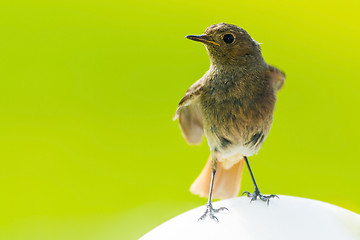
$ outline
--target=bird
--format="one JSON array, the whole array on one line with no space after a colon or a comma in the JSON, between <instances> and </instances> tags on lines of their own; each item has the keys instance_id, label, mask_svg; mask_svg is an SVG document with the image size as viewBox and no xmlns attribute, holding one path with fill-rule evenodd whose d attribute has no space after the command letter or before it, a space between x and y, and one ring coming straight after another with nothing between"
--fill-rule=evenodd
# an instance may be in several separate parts
<instances>
[{"instance_id":1,"label":"bird","mask_svg":"<svg viewBox=\"0 0 360 240\"><path fill-rule=\"evenodd\" d=\"M189 35L185 38L204 44L210 59L210 69L186 91L179 103L173 120L178 119L180 128L183 136L190 145L199 145L205 135L211 152L205 167L190 188L191 192L202 197L208 197L205 213L198 220L203 220L208 216L217 221L216 213L229 209L222 207L217 209L213 208L212 199L223 199L235 197L239 194L242 171L245 163L250 173L254 187L254 193L244 192L252 200L261 199L269 204L269 200L278 195L262 195L256 182L249 163L248 158L258 152L269 133L272 124L276 100L278 91L283 87L285 80L285 74L277 68L266 63L262 55L260 45L242 28L232 24L220 23L209 26L202 35Z\"/></svg>"}]
</instances>

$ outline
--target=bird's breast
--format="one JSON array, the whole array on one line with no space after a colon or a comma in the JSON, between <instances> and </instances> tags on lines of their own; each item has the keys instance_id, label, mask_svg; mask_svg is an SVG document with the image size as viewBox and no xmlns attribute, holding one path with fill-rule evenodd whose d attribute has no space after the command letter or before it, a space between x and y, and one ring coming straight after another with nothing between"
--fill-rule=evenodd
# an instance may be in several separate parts
<instances>
[{"instance_id":1,"label":"bird's breast","mask_svg":"<svg viewBox=\"0 0 360 240\"><path fill-rule=\"evenodd\" d=\"M214 83L208 85L201 98L201 107L203 115L204 129L206 135L211 149L219 152L224 155L241 154L245 156L249 156L254 154L258 151L270 130L272 122L274 107L276 99L272 91L264 84L256 86L252 88L241 82L227 81L223 81L218 84Z\"/></svg>"}]
</instances>

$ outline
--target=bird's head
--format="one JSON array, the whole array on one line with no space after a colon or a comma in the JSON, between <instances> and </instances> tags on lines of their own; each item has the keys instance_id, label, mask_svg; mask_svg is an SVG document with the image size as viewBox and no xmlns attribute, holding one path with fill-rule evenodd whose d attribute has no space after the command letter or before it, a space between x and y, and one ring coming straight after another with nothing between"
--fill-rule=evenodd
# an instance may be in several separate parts
<instances>
[{"instance_id":1,"label":"bird's head","mask_svg":"<svg viewBox=\"0 0 360 240\"><path fill-rule=\"evenodd\" d=\"M221 23L209 26L202 35L190 35L186 36L186 38L203 43L206 47L210 58L211 63L216 65L220 64L235 65L241 65L248 61L249 59L261 57L261 53L259 44L254 40L250 36L245 30L237 26L231 24Z\"/></svg>"}]
</instances>

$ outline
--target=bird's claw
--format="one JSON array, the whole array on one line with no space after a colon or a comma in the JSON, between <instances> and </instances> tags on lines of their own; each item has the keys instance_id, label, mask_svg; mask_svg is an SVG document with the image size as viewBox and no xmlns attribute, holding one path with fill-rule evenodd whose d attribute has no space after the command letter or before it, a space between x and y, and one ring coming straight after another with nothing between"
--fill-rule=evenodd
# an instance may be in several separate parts
<instances>
[{"instance_id":1,"label":"bird's claw","mask_svg":"<svg viewBox=\"0 0 360 240\"><path fill-rule=\"evenodd\" d=\"M249 197L253 196L252 195L250 192L246 191L244 191L241 195L243 196L245 194Z\"/></svg>"},{"instance_id":2,"label":"bird's claw","mask_svg":"<svg viewBox=\"0 0 360 240\"><path fill-rule=\"evenodd\" d=\"M215 213L217 213L221 211L224 211L225 210L229 212L229 210L225 207L221 207L217 209L215 209L213 208L211 203L208 203L206 206L206 210L204 214L198 219L198 221L203 220L209 215L209 217L217 222L219 222L218 218L215 215Z\"/></svg>"},{"instance_id":3,"label":"bird's claw","mask_svg":"<svg viewBox=\"0 0 360 240\"><path fill-rule=\"evenodd\" d=\"M246 197L251 197L250 204L253 201L257 200L258 196L262 201L265 201L269 206L270 199L273 198L279 198L278 196L273 194L269 195L262 195L259 190L256 189L252 195L250 192L246 191L243 192L242 195L246 194L248 196Z\"/></svg>"}]
</instances>

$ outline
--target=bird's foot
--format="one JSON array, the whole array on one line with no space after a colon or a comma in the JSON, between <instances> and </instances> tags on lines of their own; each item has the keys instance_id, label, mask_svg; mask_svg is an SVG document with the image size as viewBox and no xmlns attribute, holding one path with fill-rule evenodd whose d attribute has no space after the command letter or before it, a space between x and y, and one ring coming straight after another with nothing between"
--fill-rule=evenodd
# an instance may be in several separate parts
<instances>
[{"instance_id":1,"label":"bird's foot","mask_svg":"<svg viewBox=\"0 0 360 240\"><path fill-rule=\"evenodd\" d=\"M255 189L254 193L251 194L250 192L246 191L243 192L242 195L246 194L248 197L252 197L251 198L250 202L257 200L257 198L261 199L263 201L267 202L268 206L269 205L270 199L273 198L280 198L276 195L262 195L258 189Z\"/></svg>"},{"instance_id":2,"label":"bird's foot","mask_svg":"<svg viewBox=\"0 0 360 240\"><path fill-rule=\"evenodd\" d=\"M206 204L206 210L204 214L198 219L198 221L203 220L208 216L215 221L219 221L217 217L216 218L215 213L217 213L224 210L229 211L226 207L221 207L217 209L214 209L212 206L211 202Z\"/></svg>"}]
</instances>

